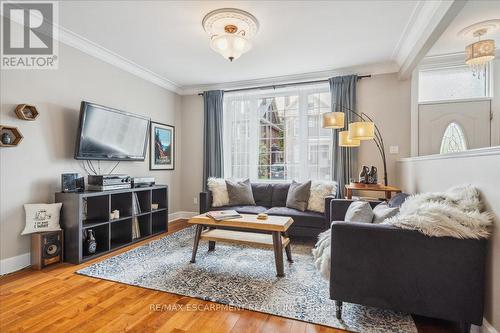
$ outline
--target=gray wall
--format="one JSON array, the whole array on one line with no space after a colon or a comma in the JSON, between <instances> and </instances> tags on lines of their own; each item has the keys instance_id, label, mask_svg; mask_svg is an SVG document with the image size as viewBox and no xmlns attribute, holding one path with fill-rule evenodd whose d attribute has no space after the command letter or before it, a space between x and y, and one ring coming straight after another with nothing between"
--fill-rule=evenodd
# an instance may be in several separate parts
<instances>
[{"instance_id":1,"label":"gray wall","mask_svg":"<svg viewBox=\"0 0 500 333\"><path fill-rule=\"evenodd\" d=\"M397 74L384 74L361 80L358 84L358 110L366 113L372 117L380 128L386 145L389 180L392 184L396 184L396 162L398 158L410 156L410 92L411 84L410 80L402 81L398 80ZM194 204L193 199L197 198L202 187L202 165L203 105L203 100L201 96L196 95L182 96L181 104L183 131L181 139L183 146L181 158L183 167L182 176L181 211L198 211L198 204ZM359 150L359 164L374 165L379 169L381 183L382 181L382 162L378 151L373 141L363 142ZM399 154L388 155L389 145L399 145Z\"/></svg>"},{"instance_id":2,"label":"gray wall","mask_svg":"<svg viewBox=\"0 0 500 333\"><path fill-rule=\"evenodd\" d=\"M4 259L30 252L30 237L20 235L24 225L23 203L32 203L53 202L54 194L60 187L60 174L66 172L85 172L73 157L78 120L80 101L86 100L128 111L149 116L156 121L176 126L177 150L176 171L149 171L149 162L122 162L115 171L132 175L154 175L158 183L170 185L170 213L179 210L181 197L175 194L180 191L180 173L181 167L180 150L180 96L67 46L60 44L60 61L58 70L1 70L0 100L1 104L0 123L17 126L24 135L24 139L17 148L0 148L1 187L0 194L0 258ZM16 105L21 103L29 103L37 106L41 115L33 122L18 120L13 111ZM101 164L107 171L113 163L106 162Z\"/></svg>"},{"instance_id":3,"label":"gray wall","mask_svg":"<svg viewBox=\"0 0 500 333\"><path fill-rule=\"evenodd\" d=\"M500 168L500 152L497 146L495 155L483 156L474 156L466 155L462 157L450 158L443 157L439 158L425 157L400 161L398 170L404 191L411 193L434 191L443 191L450 187L460 184L473 184L480 189L487 208L493 212L496 216L494 233L490 241L489 254L487 261L487 269L485 318L500 332L500 236L498 231L500 214L500 179L498 175Z\"/></svg>"}]
</instances>

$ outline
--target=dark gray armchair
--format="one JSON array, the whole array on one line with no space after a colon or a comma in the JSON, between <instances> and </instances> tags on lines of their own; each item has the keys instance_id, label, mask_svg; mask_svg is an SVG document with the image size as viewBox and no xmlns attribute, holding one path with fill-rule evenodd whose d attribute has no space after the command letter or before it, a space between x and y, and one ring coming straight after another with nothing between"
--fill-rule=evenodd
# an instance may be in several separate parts
<instances>
[{"instance_id":1,"label":"dark gray armchair","mask_svg":"<svg viewBox=\"0 0 500 333\"><path fill-rule=\"evenodd\" d=\"M331 234L332 238L331 255L330 298L336 301L336 315L340 320L342 311L342 302L348 302L436 318L459 322L464 332L469 332L471 324L481 325L483 316L485 270L486 240L458 239L447 237L429 237L415 231L400 229L389 225L348 222L342 222L351 200L331 200Z\"/></svg>"}]
</instances>

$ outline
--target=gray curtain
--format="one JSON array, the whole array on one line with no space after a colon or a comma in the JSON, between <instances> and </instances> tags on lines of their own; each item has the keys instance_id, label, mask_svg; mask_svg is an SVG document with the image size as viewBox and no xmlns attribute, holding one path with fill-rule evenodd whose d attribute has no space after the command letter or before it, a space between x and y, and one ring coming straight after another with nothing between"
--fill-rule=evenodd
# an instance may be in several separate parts
<instances>
[{"instance_id":1,"label":"gray curtain","mask_svg":"<svg viewBox=\"0 0 500 333\"><path fill-rule=\"evenodd\" d=\"M347 129L350 122L358 120L358 117L341 107L347 108L357 112L356 107L356 95L357 75L350 75L346 76L334 77L329 79L331 95L332 112L345 112L345 121L346 127L343 129L333 129L333 142L332 177L338 184L337 198L343 198L344 186L350 182L350 179L355 178L358 171L357 160L357 148L338 147L338 133Z\"/></svg>"},{"instance_id":2,"label":"gray curtain","mask_svg":"<svg viewBox=\"0 0 500 333\"><path fill-rule=\"evenodd\" d=\"M207 179L210 177L223 177L223 149L222 145L223 131L223 98L224 92L221 90L214 90L212 91L207 91L203 93L204 105L204 138L203 161L203 189L207 191Z\"/></svg>"}]
</instances>

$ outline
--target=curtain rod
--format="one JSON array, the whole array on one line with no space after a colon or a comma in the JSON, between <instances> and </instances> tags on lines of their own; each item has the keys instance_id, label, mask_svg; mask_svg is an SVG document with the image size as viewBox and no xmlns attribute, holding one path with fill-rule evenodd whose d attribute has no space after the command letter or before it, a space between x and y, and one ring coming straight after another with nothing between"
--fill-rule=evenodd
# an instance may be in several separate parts
<instances>
[{"instance_id":1,"label":"curtain rod","mask_svg":"<svg viewBox=\"0 0 500 333\"><path fill-rule=\"evenodd\" d=\"M224 90L225 93L253 90L260 89L267 89L271 88L273 89L290 86L301 85L310 84L321 83L325 83L329 81L328 79L324 79L322 80L306 81L293 83L281 84L274 85L260 86L245 88L234 89L228 90ZM362 75L357 77L357 79L369 78L372 76L370 75ZM203 93L198 93L199 96L203 95Z\"/></svg>"}]
</instances>

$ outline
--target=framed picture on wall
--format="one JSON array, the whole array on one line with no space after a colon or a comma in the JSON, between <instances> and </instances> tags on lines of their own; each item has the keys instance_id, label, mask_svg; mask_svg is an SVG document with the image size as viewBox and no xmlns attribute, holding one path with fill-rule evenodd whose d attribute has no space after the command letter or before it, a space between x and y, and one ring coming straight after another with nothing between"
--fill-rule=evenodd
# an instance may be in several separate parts
<instances>
[{"instance_id":1,"label":"framed picture on wall","mask_svg":"<svg viewBox=\"0 0 500 333\"><path fill-rule=\"evenodd\" d=\"M150 170L174 170L175 162L175 128L176 127L152 121L150 129Z\"/></svg>"}]
</instances>

